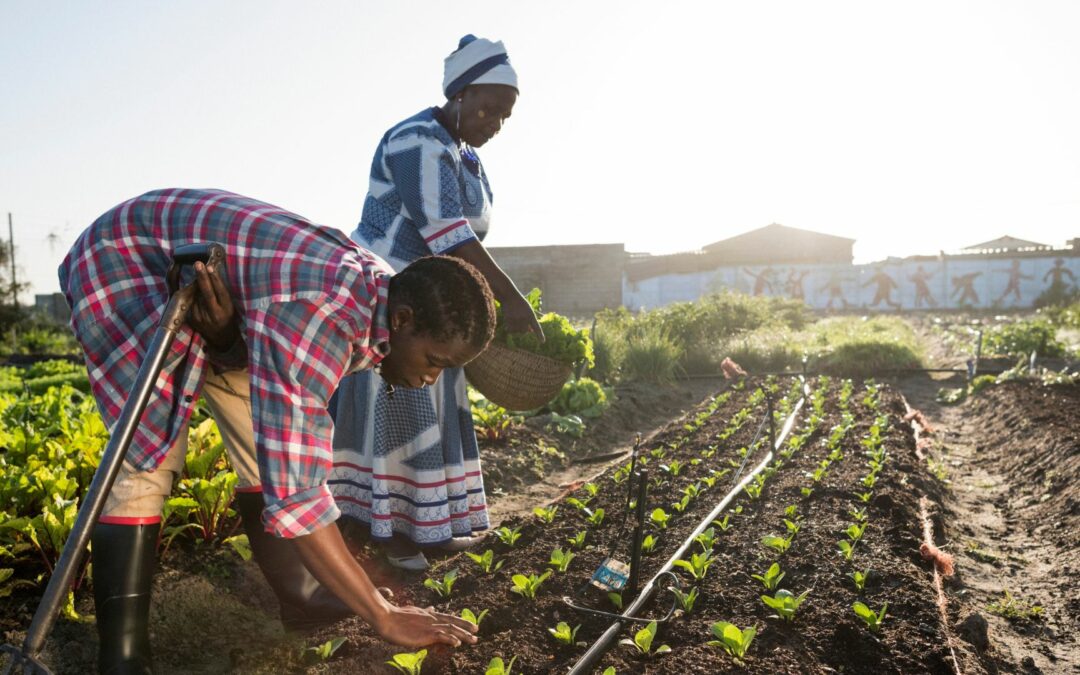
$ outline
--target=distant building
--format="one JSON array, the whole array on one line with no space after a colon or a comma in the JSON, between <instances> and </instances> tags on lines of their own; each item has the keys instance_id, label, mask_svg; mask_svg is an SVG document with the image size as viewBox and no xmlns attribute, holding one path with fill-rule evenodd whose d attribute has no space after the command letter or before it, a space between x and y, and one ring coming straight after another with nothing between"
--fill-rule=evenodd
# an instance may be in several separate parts
<instances>
[{"instance_id":1,"label":"distant building","mask_svg":"<svg viewBox=\"0 0 1080 675\"><path fill-rule=\"evenodd\" d=\"M63 294L58 292L48 294L35 294L34 311L46 316L57 323L66 324L69 322L71 313Z\"/></svg>"},{"instance_id":2,"label":"distant building","mask_svg":"<svg viewBox=\"0 0 1080 675\"><path fill-rule=\"evenodd\" d=\"M1041 252L1054 250L1052 246L1021 239L1007 235L990 241L966 247L962 251L967 254L973 254L992 255Z\"/></svg>"},{"instance_id":3,"label":"distant building","mask_svg":"<svg viewBox=\"0 0 1080 675\"><path fill-rule=\"evenodd\" d=\"M542 289L543 309L574 317L590 317L601 309L619 307L622 303L622 292L624 269L627 255L623 244L594 244L586 245L507 247L489 247L488 251L500 266L511 278L522 293L527 293L534 287Z\"/></svg>"}]
</instances>

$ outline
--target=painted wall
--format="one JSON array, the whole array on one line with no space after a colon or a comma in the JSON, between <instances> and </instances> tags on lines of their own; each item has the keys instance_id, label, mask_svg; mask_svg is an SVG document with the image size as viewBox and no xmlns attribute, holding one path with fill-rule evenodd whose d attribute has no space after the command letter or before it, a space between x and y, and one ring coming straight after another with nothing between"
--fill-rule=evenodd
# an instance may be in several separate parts
<instances>
[{"instance_id":1,"label":"painted wall","mask_svg":"<svg viewBox=\"0 0 1080 675\"><path fill-rule=\"evenodd\" d=\"M623 284L623 304L632 310L660 307L674 302L695 300L705 294L724 289L734 289L748 294L801 298L814 309L863 309L873 311L928 309L995 308L1030 308L1038 296L1056 282L1071 290L1080 283L1080 256L1050 256L1043 257L947 257L941 260L899 260L867 265L797 265L726 267L706 272L664 275Z\"/></svg>"}]
</instances>

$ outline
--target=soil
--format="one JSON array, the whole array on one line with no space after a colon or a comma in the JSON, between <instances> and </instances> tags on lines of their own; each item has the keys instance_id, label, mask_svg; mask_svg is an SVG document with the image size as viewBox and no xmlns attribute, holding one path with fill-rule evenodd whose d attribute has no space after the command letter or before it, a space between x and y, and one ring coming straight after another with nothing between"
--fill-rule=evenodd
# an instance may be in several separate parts
<instances>
[{"instance_id":1,"label":"soil","mask_svg":"<svg viewBox=\"0 0 1080 675\"><path fill-rule=\"evenodd\" d=\"M949 611L969 673L1080 673L1080 599L1080 566L1075 559L1080 542L1080 487L1076 481L1080 464L1080 387L1017 381L992 385L958 406L941 406L933 399L939 386L962 386L962 381L946 382L922 377L905 380L900 385L912 406L922 409L936 431L930 454L947 472L948 487L942 521L949 550L957 559L957 575L946 585ZM1001 600L1006 590L1019 602L1042 607L1040 615L1008 619L988 609Z\"/></svg>"},{"instance_id":2,"label":"soil","mask_svg":"<svg viewBox=\"0 0 1080 675\"><path fill-rule=\"evenodd\" d=\"M757 673L825 673L830 672L953 673L932 585L932 567L919 556L921 528L917 497L937 489L916 459L913 432L899 421L906 410L899 395L882 389L882 409L892 416L886 442L892 454L867 506L870 524L854 559L858 568L872 570L865 592L857 593L847 575L852 569L835 551L855 502L852 495L866 469L859 442L874 420L857 393L850 403L857 423L842 444L845 458L836 462L808 499L799 490L812 483L807 475L828 452L820 436L841 419L834 391L829 395L822 429L769 481L759 501L742 496L735 503L743 507L717 545L717 560L703 583L694 613L674 618L660 629L656 644L669 644L673 653L644 658L625 645L615 645L599 662L596 673L611 665L620 673L713 673L744 670ZM450 600L445 602L416 582L398 591L400 598L457 612L463 607L491 610L480 629L481 642L473 648L431 649L424 666L426 673L482 673L492 656L517 657L515 673L564 673L583 654L583 647L559 647L546 631L560 621L582 626L576 639L591 644L611 621L577 613L562 601L585 587L578 601L595 607L611 609L602 595L583 584L612 548L624 557L630 532L623 524L628 485L614 483L609 472L598 479L599 492L590 506L602 505L608 515L600 528L587 528L581 514L564 502L553 524L544 526L534 517L511 519L510 525L520 524L523 537L512 550L491 537L478 548L491 548L508 563L502 570L487 576L462 554L442 561L429 577L457 568L459 577ZM749 575L764 572L776 556L761 546L759 538L768 533L782 534L784 508L795 503L803 523L791 549L779 559L787 575L781 587L811 592L793 624L775 620L760 599L762 589ZM314 636L317 641L344 634L350 647L332 661L333 672L368 673L391 672L382 663L396 651L373 638L363 626L352 621ZM651 490L648 505L670 508L683 486L706 477L709 468L726 468L738 449L750 442L763 411L759 405L754 419L719 446L717 454ZM643 578L650 578L730 487L728 475L661 531L655 552L643 559ZM510 575L544 571L552 549L580 530L588 530L587 545L566 572L552 575L532 603L510 592ZM746 391L735 394L695 433L663 460L699 458L746 400ZM721 620L758 628L758 636L742 669L720 650L706 645L711 623ZM888 615L880 637L869 633L850 608L857 598L876 608L889 601ZM672 422L646 445L649 450L679 442L687 419ZM671 600L665 591L644 609L645 616L663 616ZM690 580L680 572L684 588Z\"/></svg>"}]
</instances>

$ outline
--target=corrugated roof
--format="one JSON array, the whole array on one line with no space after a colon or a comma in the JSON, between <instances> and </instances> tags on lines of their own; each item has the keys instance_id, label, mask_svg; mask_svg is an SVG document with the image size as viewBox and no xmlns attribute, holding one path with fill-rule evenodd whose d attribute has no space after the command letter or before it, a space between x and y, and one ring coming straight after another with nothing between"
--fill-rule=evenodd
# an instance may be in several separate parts
<instances>
[{"instance_id":1,"label":"corrugated roof","mask_svg":"<svg viewBox=\"0 0 1080 675\"><path fill-rule=\"evenodd\" d=\"M966 247L961 250L970 251L1000 251L1002 250L1009 251L1031 249L1048 249L1053 248L1048 245L1021 239L1006 235L993 240Z\"/></svg>"}]
</instances>

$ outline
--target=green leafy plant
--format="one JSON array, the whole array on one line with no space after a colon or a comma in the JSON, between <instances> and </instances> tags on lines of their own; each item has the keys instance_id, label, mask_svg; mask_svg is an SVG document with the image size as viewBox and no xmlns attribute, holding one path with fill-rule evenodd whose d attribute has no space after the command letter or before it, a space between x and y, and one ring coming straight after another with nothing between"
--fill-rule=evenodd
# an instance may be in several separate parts
<instances>
[{"instance_id":1,"label":"green leafy plant","mask_svg":"<svg viewBox=\"0 0 1080 675\"><path fill-rule=\"evenodd\" d=\"M714 547L716 540L716 535L714 527L709 527L696 537L695 538L695 542L699 544L704 552L711 551Z\"/></svg>"},{"instance_id":2,"label":"green leafy plant","mask_svg":"<svg viewBox=\"0 0 1080 675\"><path fill-rule=\"evenodd\" d=\"M307 664L312 665L329 660L348 639L344 637L337 637L314 647L310 647L305 649L302 654L302 661Z\"/></svg>"},{"instance_id":3,"label":"green leafy plant","mask_svg":"<svg viewBox=\"0 0 1080 675\"><path fill-rule=\"evenodd\" d=\"M484 675L511 675L512 667L517 657L515 654L508 663L504 663L503 659L498 656L492 658L489 662Z\"/></svg>"},{"instance_id":4,"label":"green leafy plant","mask_svg":"<svg viewBox=\"0 0 1080 675\"><path fill-rule=\"evenodd\" d=\"M643 553L648 554L652 552L655 546L658 542L658 538L651 534L647 534L643 539L641 548Z\"/></svg>"},{"instance_id":5,"label":"green leafy plant","mask_svg":"<svg viewBox=\"0 0 1080 675\"><path fill-rule=\"evenodd\" d=\"M873 491L861 492L853 493L855 497L864 503L869 503L873 495Z\"/></svg>"},{"instance_id":6,"label":"green leafy plant","mask_svg":"<svg viewBox=\"0 0 1080 675\"><path fill-rule=\"evenodd\" d=\"M615 592L610 592L606 594L608 599L618 610L622 611L624 606L623 598L621 593Z\"/></svg>"},{"instance_id":7,"label":"green leafy plant","mask_svg":"<svg viewBox=\"0 0 1080 675\"><path fill-rule=\"evenodd\" d=\"M574 559L575 554L568 550L564 552L561 548L556 548L551 554L549 564L554 567L557 572L566 572L570 562Z\"/></svg>"},{"instance_id":8,"label":"green leafy plant","mask_svg":"<svg viewBox=\"0 0 1080 675\"><path fill-rule=\"evenodd\" d=\"M869 630L875 633L880 632L881 625L885 617L888 602L884 603L880 611L876 613L863 603L857 601L852 606L855 613L866 625Z\"/></svg>"},{"instance_id":9,"label":"green leafy plant","mask_svg":"<svg viewBox=\"0 0 1080 675\"><path fill-rule=\"evenodd\" d=\"M449 597L451 593L452 588L457 577L457 569L446 572L441 581L429 578L424 581L423 586L433 591L441 597Z\"/></svg>"},{"instance_id":10,"label":"green leafy plant","mask_svg":"<svg viewBox=\"0 0 1080 675\"><path fill-rule=\"evenodd\" d=\"M782 556L790 547L792 541L792 537L780 537L773 535L767 535L761 539L761 543L765 546L772 549Z\"/></svg>"},{"instance_id":11,"label":"green leafy plant","mask_svg":"<svg viewBox=\"0 0 1080 675\"><path fill-rule=\"evenodd\" d=\"M608 395L603 386L586 376L566 382L557 397L547 405L552 411L564 415L578 415L584 418L598 418L609 405Z\"/></svg>"},{"instance_id":12,"label":"green leafy plant","mask_svg":"<svg viewBox=\"0 0 1080 675\"><path fill-rule=\"evenodd\" d=\"M527 576L520 574L516 574L512 576L512 580L513 586L511 590L516 593L530 600L534 600L537 592L545 580L553 573L549 570L540 575L532 574Z\"/></svg>"},{"instance_id":13,"label":"green leafy plant","mask_svg":"<svg viewBox=\"0 0 1080 675\"><path fill-rule=\"evenodd\" d=\"M672 564L689 572L695 580L700 581L704 578L709 568L715 560L712 556L710 550L699 554L692 554L690 560L677 560Z\"/></svg>"},{"instance_id":14,"label":"green leafy plant","mask_svg":"<svg viewBox=\"0 0 1080 675\"><path fill-rule=\"evenodd\" d=\"M427 649L423 649L412 653L401 653L393 655L386 663L392 666L400 672L409 675L420 675L421 671L421 666L427 655Z\"/></svg>"},{"instance_id":15,"label":"green leafy plant","mask_svg":"<svg viewBox=\"0 0 1080 675\"><path fill-rule=\"evenodd\" d=\"M779 618L786 621L793 621L796 613L808 594L808 590L797 596L785 589L778 589L772 598L766 595L761 596L762 601L769 607L776 611Z\"/></svg>"},{"instance_id":16,"label":"green leafy plant","mask_svg":"<svg viewBox=\"0 0 1080 675\"><path fill-rule=\"evenodd\" d=\"M652 621L644 628L636 632L633 639L624 639L620 641L620 644L628 645L633 647L640 653L647 656L663 654L671 652L670 646L666 645L662 645L654 650L652 647L657 631L657 621Z\"/></svg>"},{"instance_id":17,"label":"green leafy plant","mask_svg":"<svg viewBox=\"0 0 1080 675\"><path fill-rule=\"evenodd\" d=\"M518 527L511 529L505 526L503 526L494 531L495 533L502 543L510 547L514 546L521 536L520 527Z\"/></svg>"},{"instance_id":18,"label":"green leafy plant","mask_svg":"<svg viewBox=\"0 0 1080 675\"><path fill-rule=\"evenodd\" d=\"M803 487L800 491L802 496L805 498L810 498L814 492L814 488Z\"/></svg>"},{"instance_id":19,"label":"green leafy plant","mask_svg":"<svg viewBox=\"0 0 1080 675\"><path fill-rule=\"evenodd\" d=\"M578 532L572 537L568 537L567 541L572 548L582 548L584 545L587 533L586 529Z\"/></svg>"},{"instance_id":20,"label":"green leafy plant","mask_svg":"<svg viewBox=\"0 0 1080 675\"><path fill-rule=\"evenodd\" d=\"M846 540L841 540L837 542L839 551L845 560L850 562L852 560L855 548L855 545Z\"/></svg>"},{"instance_id":21,"label":"green leafy plant","mask_svg":"<svg viewBox=\"0 0 1080 675\"><path fill-rule=\"evenodd\" d=\"M741 630L733 624L722 621L711 624L711 630L717 640L707 642L708 645L722 648L736 660L741 663L756 634L756 629L752 627Z\"/></svg>"},{"instance_id":22,"label":"green leafy plant","mask_svg":"<svg viewBox=\"0 0 1080 675\"><path fill-rule=\"evenodd\" d=\"M555 505L550 507L535 507L533 510L533 514L543 522L547 524L552 523L558 511L558 506Z\"/></svg>"},{"instance_id":23,"label":"green leafy plant","mask_svg":"<svg viewBox=\"0 0 1080 675\"><path fill-rule=\"evenodd\" d=\"M690 498L684 495L680 500L676 502L672 502L670 506L675 512L679 513L683 513L690 503Z\"/></svg>"},{"instance_id":24,"label":"green leafy plant","mask_svg":"<svg viewBox=\"0 0 1080 675\"><path fill-rule=\"evenodd\" d=\"M861 540L867 524L851 524L843 531L849 540L854 544Z\"/></svg>"},{"instance_id":25,"label":"green leafy plant","mask_svg":"<svg viewBox=\"0 0 1080 675\"><path fill-rule=\"evenodd\" d=\"M597 508L595 511L585 510L586 516L586 520L591 527L599 527L602 523L605 516L605 512L603 508Z\"/></svg>"},{"instance_id":26,"label":"green leafy plant","mask_svg":"<svg viewBox=\"0 0 1080 675\"><path fill-rule=\"evenodd\" d=\"M684 464L678 460L672 460L669 464L660 464L660 469L673 477L677 477L684 467Z\"/></svg>"},{"instance_id":27,"label":"green leafy plant","mask_svg":"<svg viewBox=\"0 0 1080 675\"><path fill-rule=\"evenodd\" d=\"M793 536L798 533L801 527L801 523L799 521L795 521L785 518L783 521L789 533L789 536Z\"/></svg>"},{"instance_id":28,"label":"green leafy plant","mask_svg":"<svg viewBox=\"0 0 1080 675\"><path fill-rule=\"evenodd\" d=\"M687 594L674 587L670 588L675 598L677 604L680 609L687 614L691 613L699 594L699 590L697 586L693 586Z\"/></svg>"},{"instance_id":29,"label":"green leafy plant","mask_svg":"<svg viewBox=\"0 0 1080 675\"><path fill-rule=\"evenodd\" d=\"M848 514L853 518L855 522L860 523L866 522L868 518L866 508L862 508L860 509L849 509Z\"/></svg>"},{"instance_id":30,"label":"green leafy plant","mask_svg":"<svg viewBox=\"0 0 1080 675\"><path fill-rule=\"evenodd\" d=\"M574 497L567 497L564 501L571 506L580 511L586 509L589 501L592 500L587 500L583 501Z\"/></svg>"},{"instance_id":31,"label":"green leafy plant","mask_svg":"<svg viewBox=\"0 0 1080 675\"><path fill-rule=\"evenodd\" d=\"M780 582L786 574L781 571L779 564L774 562L765 573L764 575L750 575L755 579L762 583L766 590L776 590Z\"/></svg>"},{"instance_id":32,"label":"green leafy plant","mask_svg":"<svg viewBox=\"0 0 1080 675\"><path fill-rule=\"evenodd\" d=\"M670 515L665 512L662 508L655 508L650 516L650 521L661 529L666 529L668 525L668 521L670 520Z\"/></svg>"},{"instance_id":33,"label":"green leafy plant","mask_svg":"<svg viewBox=\"0 0 1080 675\"><path fill-rule=\"evenodd\" d=\"M502 308L497 305L497 320L494 341L512 348L522 349L557 360L572 366L584 363L591 367L594 363L593 345L588 336L588 330L576 330L567 318L554 313L545 313L538 318L544 337L543 343L534 333L509 334L502 318ZM540 315L541 294L539 289L535 288L525 296L537 314Z\"/></svg>"},{"instance_id":34,"label":"green leafy plant","mask_svg":"<svg viewBox=\"0 0 1080 675\"><path fill-rule=\"evenodd\" d=\"M726 514L722 519L715 519L713 522L714 525L720 528L721 532L725 532L729 529L730 525L730 514Z\"/></svg>"},{"instance_id":35,"label":"green leafy plant","mask_svg":"<svg viewBox=\"0 0 1080 675\"><path fill-rule=\"evenodd\" d=\"M548 632L560 643L566 645L574 645L576 640L576 635L581 626L579 625L572 628L565 622L559 622L555 628L547 628Z\"/></svg>"},{"instance_id":36,"label":"green leafy plant","mask_svg":"<svg viewBox=\"0 0 1080 675\"><path fill-rule=\"evenodd\" d=\"M848 575L852 580L858 592L862 592L864 590L865 584L869 574L869 570L861 571L856 570Z\"/></svg>"},{"instance_id":37,"label":"green leafy plant","mask_svg":"<svg viewBox=\"0 0 1080 675\"><path fill-rule=\"evenodd\" d=\"M483 610L478 614L475 614L472 610L465 608L462 609L460 614L461 618L479 627L483 620L489 612L488 608Z\"/></svg>"},{"instance_id":38,"label":"green leafy plant","mask_svg":"<svg viewBox=\"0 0 1080 675\"><path fill-rule=\"evenodd\" d=\"M470 552L466 552L466 555L478 565L485 574L490 574L499 570L503 565L505 561L501 560L496 561L494 557L494 552L490 549L486 549L483 554L477 554Z\"/></svg>"},{"instance_id":39,"label":"green leafy plant","mask_svg":"<svg viewBox=\"0 0 1080 675\"><path fill-rule=\"evenodd\" d=\"M1011 620L1032 620L1041 617L1044 610L1042 606L1034 604L1019 598L1014 597L1008 589L1003 589L1003 594L1001 598L987 606L987 611Z\"/></svg>"}]
</instances>

